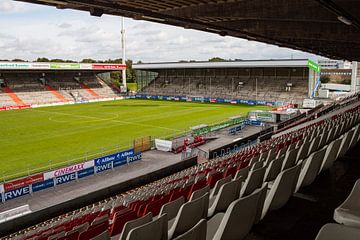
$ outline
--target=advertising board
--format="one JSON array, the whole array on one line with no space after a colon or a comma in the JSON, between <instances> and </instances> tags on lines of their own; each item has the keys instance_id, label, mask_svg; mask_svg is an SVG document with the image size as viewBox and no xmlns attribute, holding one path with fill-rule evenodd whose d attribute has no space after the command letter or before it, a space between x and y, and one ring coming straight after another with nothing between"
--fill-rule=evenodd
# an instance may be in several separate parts
<instances>
[{"instance_id":1,"label":"advertising board","mask_svg":"<svg viewBox=\"0 0 360 240\"><path fill-rule=\"evenodd\" d=\"M33 184L38 182L42 182L44 180L44 176L42 172L41 174L38 174L24 178L15 180L13 181L4 183L4 191L7 192L16 189Z\"/></svg>"},{"instance_id":2,"label":"advertising board","mask_svg":"<svg viewBox=\"0 0 360 240\"><path fill-rule=\"evenodd\" d=\"M63 175L67 175L67 174L76 172L94 166L94 161L88 161L82 163L76 164L58 169L48 172L44 173L44 180L55 178Z\"/></svg>"}]
</instances>

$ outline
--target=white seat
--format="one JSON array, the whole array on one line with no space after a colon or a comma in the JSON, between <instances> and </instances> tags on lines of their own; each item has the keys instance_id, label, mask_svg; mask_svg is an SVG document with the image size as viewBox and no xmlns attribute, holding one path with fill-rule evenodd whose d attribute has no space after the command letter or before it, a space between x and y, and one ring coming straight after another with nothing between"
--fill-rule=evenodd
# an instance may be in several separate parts
<instances>
[{"instance_id":1,"label":"white seat","mask_svg":"<svg viewBox=\"0 0 360 240\"><path fill-rule=\"evenodd\" d=\"M275 179L281 171L283 163L284 157L284 156L281 157L271 161L268 166L266 170L264 178L264 182L269 182L275 180Z\"/></svg>"},{"instance_id":2,"label":"white seat","mask_svg":"<svg viewBox=\"0 0 360 240\"><path fill-rule=\"evenodd\" d=\"M193 227L202 219L207 217L208 208L209 204L209 193L206 193L201 197L193 201L183 204L180 209L178 213L172 226L168 226L169 230L168 231L168 239L171 239L185 233Z\"/></svg>"},{"instance_id":3,"label":"white seat","mask_svg":"<svg viewBox=\"0 0 360 240\"><path fill-rule=\"evenodd\" d=\"M205 194L205 193L209 193L210 191L210 186L208 185L200 189L193 192L190 197L189 201L192 201L199 198Z\"/></svg>"},{"instance_id":4,"label":"white seat","mask_svg":"<svg viewBox=\"0 0 360 240\"><path fill-rule=\"evenodd\" d=\"M324 159L326 149L322 149L318 151L311 154L308 158L303 161L302 165L303 165L301 170L296 189L296 193L301 187L304 187L310 185L314 181L317 176L319 172Z\"/></svg>"},{"instance_id":5,"label":"white seat","mask_svg":"<svg viewBox=\"0 0 360 240\"><path fill-rule=\"evenodd\" d=\"M121 240L126 240L126 238L129 232L133 229L140 226L150 222L152 221L152 214L151 212L146 215L140 218L126 222L124 226L120 236L118 239Z\"/></svg>"},{"instance_id":6,"label":"white seat","mask_svg":"<svg viewBox=\"0 0 360 240\"><path fill-rule=\"evenodd\" d=\"M174 240L206 240L207 224L206 220L204 219L203 219L199 221L195 226L185 233L173 239Z\"/></svg>"},{"instance_id":7,"label":"white seat","mask_svg":"<svg viewBox=\"0 0 360 240\"><path fill-rule=\"evenodd\" d=\"M219 213L214 216L208 220L207 225L207 231L206 240L231 240L235 239L239 240L244 239L249 232L251 228L254 223L257 210L258 202L260 195L260 189L258 189L251 194L243 198L241 198L232 202L225 213Z\"/></svg>"},{"instance_id":8,"label":"white seat","mask_svg":"<svg viewBox=\"0 0 360 240\"><path fill-rule=\"evenodd\" d=\"M157 218L152 221L141 226L135 228L130 231L126 239L127 240L166 240L168 239L167 232L167 218L166 214L165 214Z\"/></svg>"},{"instance_id":9,"label":"white seat","mask_svg":"<svg viewBox=\"0 0 360 240\"><path fill-rule=\"evenodd\" d=\"M225 212L229 205L235 200L239 197L239 185L241 185L241 181L242 180L238 179L225 184L221 187L219 192L214 199L210 199L209 209L208 212L207 217L210 217L219 212Z\"/></svg>"},{"instance_id":10,"label":"white seat","mask_svg":"<svg viewBox=\"0 0 360 240\"><path fill-rule=\"evenodd\" d=\"M162 216L163 214L167 214L167 218L169 221L175 218L180 208L184 203L185 202L184 197L181 197L171 202L167 203L162 206L160 211L159 216Z\"/></svg>"},{"instance_id":11,"label":"white seat","mask_svg":"<svg viewBox=\"0 0 360 240\"><path fill-rule=\"evenodd\" d=\"M352 130L351 130L344 134L344 135L340 148L337 158L339 158L343 157L346 153L350 146L350 143L352 139L353 135L355 131L353 128Z\"/></svg>"},{"instance_id":12,"label":"white seat","mask_svg":"<svg viewBox=\"0 0 360 240\"><path fill-rule=\"evenodd\" d=\"M295 166L298 159L298 155L299 153L300 147L299 147L287 152L283 161L282 171L283 170L285 170L294 166Z\"/></svg>"},{"instance_id":13,"label":"white seat","mask_svg":"<svg viewBox=\"0 0 360 240\"><path fill-rule=\"evenodd\" d=\"M351 192L347 198L339 207L335 209L334 214L334 220L339 223L342 224L349 226L358 227L360 228L360 179L358 180L357 180Z\"/></svg>"},{"instance_id":14,"label":"white seat","mask_svg":"<svg viewBox=\"0 0 360 240\"><path fill-rule=\"evenodd\" d=\"M250 172L249 175L241 189L240 196L241 197L243 197L250 194L256 189L261 187L263 183L264 175L265 175L266 167L263 167L261 168Z\"/></svg>"},{"instance_id":15,"label":"white seat","mask_svg":"<svg viewBox=\"0 0 360 240\"><path fill-rule=\"evenodd\" d=\"M300 164L288 169L281 172L275 180L267 194L264 205L261 218L262 220L268 211L275 210L280 208L285 205L294 192L296 184L299 174L301 166Z\"/></svg>"},{"instance_id":16,"label":"white seat","mask_svg":"<svg viewBox=\"0 0 360 240\"><path fill-rule=\"evenodd\" d=\"M217 195L219 190L220 190L221 186L225 184L226 183L230 182L232 179L231 175L228 176L217 181L214 187L210 192L210 199Z\"/></svg>"},{"instance_id":17,"label":"white seat","mask_svg":"<svg viewBox=\"0 0 360 240\"><path fill-rule=\"evenodd\" d=\"M356 240L360 239L360 229L356 228L349 227L337 224L331 223L323 226L320 230L315 240L341 240L339 239L348 240Z\"/></svg>"},{"instance_id":18,"label":"white seat","mask_svg":"<svg viewBox=\"0 0 360 240\"><path fill-rule=\"evenodd\" d=\"M330 168L336 160L339 150L342 139L339 139L332 141L329 145L325 146L326 150L323 162L320 171L324 171Z\"/></svg>"}]
</instances>

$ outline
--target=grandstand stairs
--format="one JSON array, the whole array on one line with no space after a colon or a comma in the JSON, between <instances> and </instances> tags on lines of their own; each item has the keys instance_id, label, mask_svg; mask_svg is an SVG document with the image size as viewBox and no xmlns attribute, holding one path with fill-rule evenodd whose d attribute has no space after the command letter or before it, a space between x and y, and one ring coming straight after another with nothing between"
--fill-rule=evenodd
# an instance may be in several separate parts
<instances>
[{"instance_id":1,"label":"grandstand stairs","mask_svg":"<svg viewBox=\"0 0 360 240\"><path fill-rule=\"evenodd\" d=\"M68 100L59 92L49 85L47 85L45 86L47 90L51 92L56 98L62 102L67 102Z\"/></svg>"},{"instance_id":2,"label":"grandstand stairs","mask_svg":"<svg viewBox=\"0 0 360 240\"><path fill-rule=\"evenodd\" d=\"M96 98L100 98L100 94L99 96L93 89L89 88L86 84L82 83L80 83L81 88L83 88L85 90L94 97Z\"/></svg>"},{"instance_id":3,"label":"grandstand stairs","mask_svg":"<svg viewBox=\"0 0 360 240\"><path fill-rule=\"evenodd\" d=\"M8 87L3 87L3 92L7 94L16 104L16 105L20 106L22 105L26 105L20 97L13 91Z\"/></svg>"}]
</instances>

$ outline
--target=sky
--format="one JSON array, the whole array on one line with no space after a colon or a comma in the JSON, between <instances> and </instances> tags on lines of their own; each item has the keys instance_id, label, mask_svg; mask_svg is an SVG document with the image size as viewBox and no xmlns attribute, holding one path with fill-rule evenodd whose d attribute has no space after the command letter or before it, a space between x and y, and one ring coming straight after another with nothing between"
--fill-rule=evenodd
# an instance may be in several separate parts
<instances>
[{"instance_id":1,"label":"sky","mask_svg":"<svg viewBox=\"0 0 360 240\"><path fill-rule=\"evenodd\" d=\"M121 23L121 17L105 15L99 18L91 16L88 12L69 10L61 10L51 7L18 2L10 0L0 0L0 59L13 59L18 58L31 61L39 57L69 59L79 61L85 58L101 60L121 58L121 41L120 37ZM126 18L125 22L126 28L126 45L127 59L145 62L157 62L189 60L205 61L213 57L220 57L226 59L274 59L305 58L318 59L322 57L307 53L242 39L230 37L224 37L214 34L171 26Z\"/></svg>"}]
</instances>

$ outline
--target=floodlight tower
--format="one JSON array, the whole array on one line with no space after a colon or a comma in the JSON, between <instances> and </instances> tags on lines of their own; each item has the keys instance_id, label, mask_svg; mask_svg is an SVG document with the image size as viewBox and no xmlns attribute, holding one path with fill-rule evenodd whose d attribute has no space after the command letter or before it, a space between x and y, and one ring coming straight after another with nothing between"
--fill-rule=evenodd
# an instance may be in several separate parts
<instances>
[{"instance_id":1,"label":"floodlight tower","mask_svg":"<svg viewBox=\"0 0 360 240\"><path fill-rule=\"evenodd\" d=\"M126 48L125 41L125 26L124 17L121 17L121 33L122 51L122 64L124 64L125 66L126 62L125 60L126 58L126 53L125 46ZM122 71L122 82L125 90L125 92L127 88L126 79L126 69L125 67Z\"/></svg>"}]
</instances>

